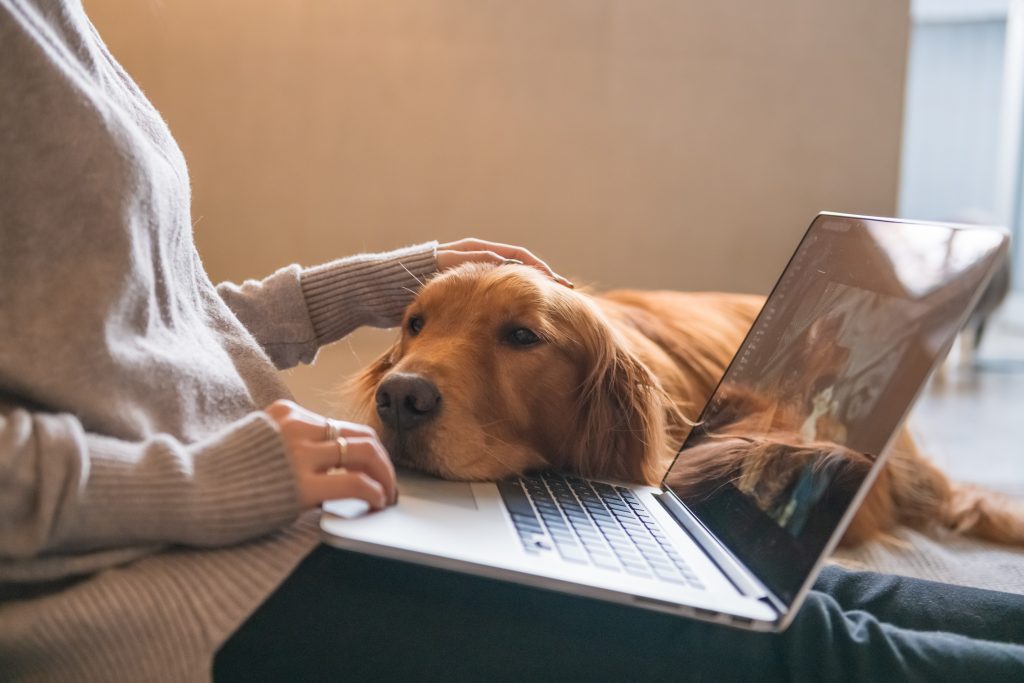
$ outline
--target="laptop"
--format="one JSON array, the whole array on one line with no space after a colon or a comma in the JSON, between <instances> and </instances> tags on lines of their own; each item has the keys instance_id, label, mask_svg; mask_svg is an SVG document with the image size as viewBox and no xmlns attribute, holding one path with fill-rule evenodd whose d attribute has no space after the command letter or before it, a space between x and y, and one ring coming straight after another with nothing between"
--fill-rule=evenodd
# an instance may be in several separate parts
<instances>
[{"instance_id":1,"label":"laptop","mask_svg":"<svg viewBox=\"0 0 1024 683\"><path fill-rule=\"evenodd\" d=\"M781 631L787 627L885 461L886 450L935 365L942 360L1009 243L1001 229L823 213L815 217L659 487L583 479L554 471L486 484L446 481L409 471L399 472L400 504L382 511L352 518L342 501L324 504L321 526L324 542L339 548L760 631ZM708 452L725 444L742 454L732 472L703 475ZM742 455L771 440L771 458Z\"/></svg>"}]
</instances>

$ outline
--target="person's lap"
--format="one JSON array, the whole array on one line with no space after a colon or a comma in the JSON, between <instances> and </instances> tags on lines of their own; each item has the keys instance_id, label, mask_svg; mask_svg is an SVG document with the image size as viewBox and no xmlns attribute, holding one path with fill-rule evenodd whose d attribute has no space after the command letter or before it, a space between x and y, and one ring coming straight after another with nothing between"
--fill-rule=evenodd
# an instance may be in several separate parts
<instances>
[{"instance_id":1,"label":"person's lap","mask_svg":"<svg viewBox=\"0 0 1024 683\"><path fill-rule=\"evenodd\" d=\"M312 553L218 653L214 668L215 680L334 680L345 677L518 680L608 680L627 677L796 679L893 677L901 674L929 679L1024 674L1024 646L1007 643L1024 643L1024 597L827 567L792 625L783 635L757 634L573 596L356 554L322 546Z\"/></svg>"},{"instance_id":2,"label":"person's lap","mask_svg":"<svg viewBox=\"0 0 1024 683\"><path fill-rule=\"evenodd\" d=\"M844 571L836 567L828 567L815 583L815 590L829 594L845 611L864 610L880 620L896 627L920 631L951 631L975 639L1024 644L1024 596L995 591L978 589L871 572Z\"/></svg>"}]
</instances>

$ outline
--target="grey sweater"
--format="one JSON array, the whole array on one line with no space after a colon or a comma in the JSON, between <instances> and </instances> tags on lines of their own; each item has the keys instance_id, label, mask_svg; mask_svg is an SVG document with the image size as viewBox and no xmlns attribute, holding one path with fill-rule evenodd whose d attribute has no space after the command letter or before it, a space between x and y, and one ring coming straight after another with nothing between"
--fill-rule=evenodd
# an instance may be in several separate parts
<instances>
[{"instance_id":1,"label":"grey sweater","mask_svg":"<svg viewBox=\"0 0 1024 683\"><path fill-rule=\"evenodd\" d=\"M295 485L277 429L259 408L288 394L276 371L314 359L317 349L363 324L386 326L396 323L418 280L437 269L433 243L386 254L354 257L307 270L291 265L260 281L213 286L193 245L189 183L185 162L163 120L108 51L77 1L0 0L0 679L149 680L204 680L216 649L316 543L314 518L299 515Z\"/></svg>"}]
</instances>

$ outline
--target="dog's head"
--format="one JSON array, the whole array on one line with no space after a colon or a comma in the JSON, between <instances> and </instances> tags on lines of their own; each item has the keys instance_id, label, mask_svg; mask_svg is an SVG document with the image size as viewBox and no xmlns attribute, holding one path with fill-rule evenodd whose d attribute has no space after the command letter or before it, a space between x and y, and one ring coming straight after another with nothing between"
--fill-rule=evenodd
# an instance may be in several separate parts
<instances>
[{"instance_id":1,"label":"dog's head","mask_svg":"<svg viewBox=\"0 0 1024 683\"><path fill-rule=\"evenodd\" d=\"M428 282L405 312L399 340L355 380L356 400L367 423L376 428L395 462L451 479L490 480L541 469L559 469L591 476L641 482L657 481L664 443L664 394L647 368L629 351L627 344L590 295L561 286L528 266L469 264L445 273Z\"/></svg>"}]
</instances>

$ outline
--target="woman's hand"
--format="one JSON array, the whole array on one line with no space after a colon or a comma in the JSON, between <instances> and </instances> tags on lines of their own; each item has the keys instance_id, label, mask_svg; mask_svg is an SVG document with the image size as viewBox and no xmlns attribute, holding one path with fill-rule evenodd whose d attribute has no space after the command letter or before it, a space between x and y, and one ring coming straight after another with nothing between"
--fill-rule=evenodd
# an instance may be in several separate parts
<instances>
[{"instance_id":1,"label":"woman's hand","mask_svg":"<svg viewBox=\"0 0 1024 683\"><path fill-rule=\"evenodd\" d=\"M443 271L467 262L479 262L500 264L513 260L536 268L559 283L571 288L574 286L570 281L555 273L548 265L525 248L471 238L438 245L437 260L439 270Z\"/></svg>"},{"instance_id":2,"label":"woman's hand","mask_svg":"<svg viewBox=\"0 0 1024 683\"><path fill-rule=\"evenodd\" d=\"M328 419L287 400L277 400L264 410L277 425L284 441L286 453L297 481L302 509L312 508L328 500L344 498L358 498L364 500L374 509L380 509L397 501L397 490L395 472L387 452L371 427L335 420L330 421L345 443L344 448L338 441L327 439L332 432L328 425Z\"/></svg>"}]
</instances>

